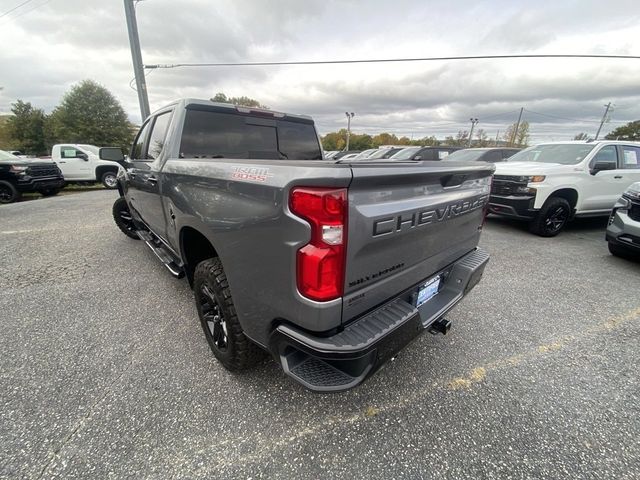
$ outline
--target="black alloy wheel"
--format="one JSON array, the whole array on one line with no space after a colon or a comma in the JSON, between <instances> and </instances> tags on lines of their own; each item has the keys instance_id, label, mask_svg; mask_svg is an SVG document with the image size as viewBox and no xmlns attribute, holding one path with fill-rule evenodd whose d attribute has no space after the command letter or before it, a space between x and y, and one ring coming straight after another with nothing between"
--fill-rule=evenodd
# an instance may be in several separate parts
<instances>
[{"instance_id":1,"label":"black alloy wheel","mask_svg":"<svg viewBox=\"0 0 640 480\"><path fill-rule=\"evenodd\" d=\"M136 232L137 229L133 220L133 218L125 199L121 197L114 202L112 211L113 217L116 224L121 231L130 238L138 240L139 238Z\"/></svg>"},{"instance_id":2,"label":"black alloy wheel","mask_svg":"<svg viewBox=\"0 0 640 480\"><path fill-rule=\"evenodd\" d=\"M560 231L565 224L569 217L569 212L561 205L556 208L549 214L545 220L545 224L547 228L547 232L551 233L555 233Z\"/></svg>"},{"instance_id":3,"label":"black alloy wheel","mask_svg":"<svg viewBox=\"0 0 640 480\"><path fill-rule=\"evenodd\" d=\"M571 207L569 203L566 199L559 197L553 197L548 199L538 213L535 219L531 222L530 227L531 232L543 237L551 237L555 236L565 227L571 216Z\"/></svg>"},{"instance_id":4,"label":"black alloy wheel","mask_svg":"<svg viewBox=\"0 0 640 480\"><path fill-rule=\"evenodd\" d=\"M20 198L20 194L14 186L10 182L4 181L0 181L0 203L11 203L16 201Z\"/></svg>"},{"instance_id":5,"label":"black alloy wheel","mask_svg":"<svg viewBox=\"0 0 640 480\"><path fill-rule=\"evenodd\" d=\"M205 333L210 343L214 345L221 352L225 352L228 347L228 335L227 324L219 302L215 294L206 282L201 285L199 299L203 319L207 326Z\"/></svg>"}]
</instances>

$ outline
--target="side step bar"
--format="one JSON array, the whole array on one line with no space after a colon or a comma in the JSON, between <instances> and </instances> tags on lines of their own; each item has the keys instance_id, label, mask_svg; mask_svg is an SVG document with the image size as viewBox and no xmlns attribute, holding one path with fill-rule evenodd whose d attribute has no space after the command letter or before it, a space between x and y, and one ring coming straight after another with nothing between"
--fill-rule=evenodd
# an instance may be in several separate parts
<instances>
[{"instance_id":1,"label":"side step bar","mask_svg":"<svg viewBox=\"0 0 640 480\"><path fill-rule=\"evenodd\" d=\"M140 239L142 239L174 277L179 279L185 276L183 265L175 260L173 255L168 251L161 241L150 232L143 230L137 230L136 233Z\"/></svg>"}]
</instances>

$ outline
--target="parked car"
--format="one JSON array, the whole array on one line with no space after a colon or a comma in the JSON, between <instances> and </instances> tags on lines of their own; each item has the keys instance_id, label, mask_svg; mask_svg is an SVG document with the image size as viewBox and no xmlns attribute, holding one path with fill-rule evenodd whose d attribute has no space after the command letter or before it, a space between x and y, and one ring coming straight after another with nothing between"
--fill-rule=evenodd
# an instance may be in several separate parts
<instances>
[{"instance_id":1,"label":"parked car","mask_svg":"<svg viewBox=\"0 0 640 480\"><path fill-rule=\"evenodd\" d=\"M391 158L395 154L403 149L403 147L391 147L387 148L380 148L375 151L367 156L364 160L387 159ZM359 157L358 160L362 160Z\"/></svg>"},{"instance_id":2,"label":"parked car","mask_svg":"<svg viewBox=\"0 0 640 480\"><path fill-rule=\"evenodd\" d=\"M436 161L444 159L453 152L462 149L462 147L457 147L441 146L435 147L431 146L425 147L407 147L396 153L392 160L413 160L417 161L421 160Z\"/></svg>"},{"instance_id":3,"label":"parked car","mask_svg":"<svg viewBox=\"0 0 640 480\"><path fill-rule=\"evenodd\" d=\"M330 159L334 157L340 151L324 151L324 158L326 159Z\"/></svg>"},{"instance_id":4,"label":"parked car","mask_svg":"<svg viewBox=\"0 0 640 480\"><path fill-rule=\"evenodd\" d=\"M445 333L451 324L443 316L480 281L489 256L478 246L494 165L477 162L455 166L450 163L381 165L374 161L324 161L312 118L186 98L155 112L144 122L131 151L129 168L118 173L120 194L113 207L114 221L126 236L143 239L174 276L186 276L192 287L202 328L214 355L230 371L242 370L256 363L264 350L270 352L289 377L315 391L341 391L359 384L424 330Z\"/></svg>"},{"instance_id":5,"label":"parked car","mask_svg":"<svg viewBox=\"0 0 640 480\"><path fill-rule=\"evenodd\" d=\"M640 255L640 181L631 185L618 200L614 206L608 225L606 232L606 238L609 250L613 255L625 257L631 255Z\"/></svg>"},{"instance_id":6,"label":"parked car","mask_svg":"<svg viewBox=\"0 0 640 480\"><path fill-rule=\"evenodd\" d=\"M496 147L494 148L470 148L453 152L449 156L445 157L447 161L484 161L494 163L506 161L510 157L521 150L517 148L508 148Z\"/></svg>"},{"instance_id":7,"label":"parked car","mask_svg":"<svg viewBox=\"0 0 640 480\"><path fill-rule=\"evenodd\" d=\"M13 151L9 151L6 153L9 153L17 157L22 158L27 158L29 157L22 152L23 151L14 150Z\"/></svg>"},{"instance_id":8,"label":"parked car","mask_svg":"<svg viewBox=\"0 0 640 480\"><path fill-rule=\"evenodd\" d=\"M496 164L496 172L494 178L489 209L490 213L527 221L532 232L541 236L549 237L557 235L573 217L606 216L610 214L617 199L631 184L640 180L640 143L618 141L597 141L593 142L559 142L543 144L528 148L510 157L509 161Z\"/></svg>"},{"instance_id":9,"label":"parked car","mask_svg":"<svg viewBox=\"0 0 640 480\"><path fill-rule=\"evenodd\" d=\"M354 158L359 160L368 158L369 156L378 151L377 147L372 149L368 149L361 152L355 157Z\"/></svg>"},{"instance_id":10,"label":"parked car","mask_svg":"<svg viewBox=\"0 0 640 480\"><path fill-rule=\"evenodd\" d=\"M93 145L79 144L58 144L53 146L51 157L61 170L67 182L102 182L106 188L115 189L117 184L116 178L120 164L124 166L124 156L120 147L98 147Z\"/></svg>"},{"instance_id":11,"label":"parked car","mask_svg":"<svg viewBox=\"0 0 640 480\"><path fill-rule=\"evenodd\" d=\"M348 151L341 151L334 155L332 158L336 160L341 158L346 155L353 154L358 154L361 152L358 150L350 150Z\"/></svg>"},{"instance_id":12,"label":"parked car","mask_svg":"<svg viewBox=\"0 0 640 480\"><path fill-rule=\"evenodd\" d=\"M56 195L63 186L65 182L62 174L59 168L53 162L37 161L29 161L22 159L7 152L0 150L0 203L9 203L17 201L20 197L22 193L31 192L36 192L46 196L51 196Z\"/></svg>"}]
</instances>

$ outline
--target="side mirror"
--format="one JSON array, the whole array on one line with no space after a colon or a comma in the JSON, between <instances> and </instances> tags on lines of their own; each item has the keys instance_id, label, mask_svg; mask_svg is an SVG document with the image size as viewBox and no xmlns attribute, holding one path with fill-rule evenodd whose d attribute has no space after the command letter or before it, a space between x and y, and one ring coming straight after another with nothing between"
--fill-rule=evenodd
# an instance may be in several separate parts
<instances>
[{"instance_id":1,"label":"side mirror","mask_svg":"<svg viewBox=\"0 0 640 480\"><path fill-rule=\"evenodd\" d=\"M413 157L413 160L418 161L422 160L422 156L420 155L415 155L417 156Z\"/></svg>"},{"instance_id":2,"label":"side mirror","mask_svg":"<svg viewBox=\"0 0 640 480\"><path fill-rule=\"evenodd\" d=\"M77 158L79 158L85 161L88 161L89 159L88 155L87 154L82 152L79 152L75 155L77 155Z\"/></svg>"},{"instance_id":3,"label":"side mirror","mask_svg":"<svg viewBox=\"0 0 640 480\"><path fill-rule=\"evenodd\" d=\"M596 175L599 171L610 170L615 170L617 165L613 162L603 161L596 161L592 167L590 171L591 175Z\"/></svg>"}]
</instances>

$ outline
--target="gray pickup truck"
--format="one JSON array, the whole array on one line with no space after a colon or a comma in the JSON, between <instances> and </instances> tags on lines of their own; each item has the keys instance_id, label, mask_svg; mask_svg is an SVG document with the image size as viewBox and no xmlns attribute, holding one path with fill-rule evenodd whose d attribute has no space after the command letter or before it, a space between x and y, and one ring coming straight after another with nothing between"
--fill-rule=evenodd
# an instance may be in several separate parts
<instances>
[{"instance_id":1,"label":"gray pickup truck","mask_svg":"<svg viewBox=\"0 0 640 480\"><path fill-rule=\"evenodd\" d=\"M359 384L424 330L445 333L451 324L444 315L480 281L489 255L477 247L489 197L493 165L480 163L372 160L356 161L324 160L312 118L186 98L155 112L143 124L132 147L128 168L118 173L119 198L112 209L117 226L129 237L143 240L176 278L186 276L193 290L203 330L214 355L228 370L237 371L255 364L267 351L279 362L287 375L313 391L341 391Z\"/></svg>"}]
</instances>

